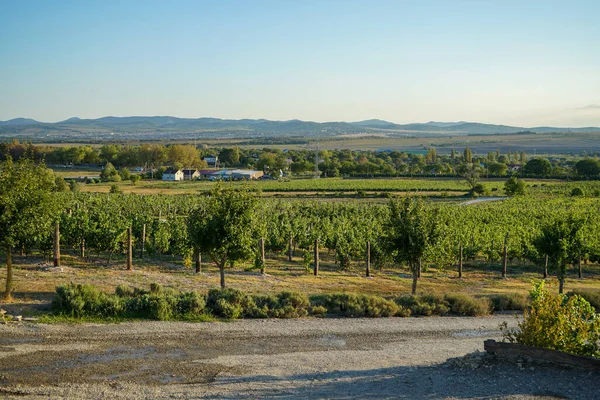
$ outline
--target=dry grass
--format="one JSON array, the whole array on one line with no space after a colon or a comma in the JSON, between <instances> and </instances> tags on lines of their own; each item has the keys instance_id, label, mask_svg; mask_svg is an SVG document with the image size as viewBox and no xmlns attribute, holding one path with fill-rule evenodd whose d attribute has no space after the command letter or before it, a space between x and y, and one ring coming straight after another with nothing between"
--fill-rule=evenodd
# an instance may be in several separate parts
<instances>
[{"instance_id":1,"label":"dry grass","mask_svg":"<svg viewBox=\"0 0 600 400\"><path fill-rule=\"evenodd\" d=\"M134 271L125 271L123 260L117 260L108 265L104 262L84 262L76 257L64 256L63 261L63 272L42 271L37 265L42 259L35 257L15 257L15 281L14 306L20 306L24 313L42 307L51 301L56 286L71 282L92 284L107 292L112 292L116 286L121 284L147 288L153 282L180 290L205 290L219 286L219 272L212 264L203 264L203 272L198 274L184 268L179 260L165 257L161 260L146 261L134 260ZM338 271L324 254L319 277L307 273L297 260L291 263L283 260L267 260L267 274L263 276L257 271L247 271L242 268L228 269L226 273L226 285L254 294L276 293L285 290L298 291L309 295L325 293L348 292L393 297L410 293L412 279L407 269L393 269L374 272L372 278L365 278L360 264L349 271ZM418 293L461 293L473 295L485 295L507 293L526 294L531 287L532 280L541 278L540 273L533 271L517 272L516 266L508 269L514 273L507 279L501 279L498 267L480 266L465 267L463 278L459 280L455 271L430 269L423 273L418 285ZM567 280L566 290L600 289L600 266L586 266L585 279L579 280L573 275ZM0 285L4 285L6 269L0 270ZM550 287L557 281L550 277Z\"/></svg>"}]
</instances>

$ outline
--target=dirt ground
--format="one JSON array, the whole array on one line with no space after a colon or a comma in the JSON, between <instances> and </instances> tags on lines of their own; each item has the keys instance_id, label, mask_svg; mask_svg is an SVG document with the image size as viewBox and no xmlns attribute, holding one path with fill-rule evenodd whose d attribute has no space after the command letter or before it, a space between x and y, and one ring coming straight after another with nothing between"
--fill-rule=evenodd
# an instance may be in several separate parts
<instances>
[{"instance_id":1,"label":"dirt ground","mask_svg":"<svg viewBox=\"0 0 600 400\"><path fill-rule=\"evenodd\" d=\"M460 399L503 398L507 399L544 398L600 399L600 374L534 365L517 365L492 359L481 362L479 356L447 361L483 349L484 339L500 339L499 324L504 321L513 327L517 319L510 314L475 318L459 317L346 319L247 320L211 323L137 322L118 324L63 324L51 325L24 323L0 326L0 398L15 399L67 398L72 399L263 398L328 398L349 399L382 398L433 399L443 398Z\"/></svg>"}]
</instances>

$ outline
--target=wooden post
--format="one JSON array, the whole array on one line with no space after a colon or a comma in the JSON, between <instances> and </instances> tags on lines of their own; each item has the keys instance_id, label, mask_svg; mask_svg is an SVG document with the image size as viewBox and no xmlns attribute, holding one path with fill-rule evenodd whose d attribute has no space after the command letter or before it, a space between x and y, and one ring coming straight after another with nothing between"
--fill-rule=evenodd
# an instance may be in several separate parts
<instances>
[{"instance_id":1,"label":"wooden post","mask_svg":"<svg viewBox=\"0 0 600 400\"><path fill-rule=\"evenodd\" d=\"M58 220L55 224L54 239L54 267L60 267L60 228Z\"/></svg>"},{"instance_id":2,"label":"wooden post","mask_svg":"<svg viewBox=\"0 0 600 400\"><path fill-rule=\"evenodd\" d=\"M367 241L366 252L366 277L370 277L370 265L371 261L370 258L370 241Z\"/></svg>"},{"instance_id":3,"label":"wooden post","mask_svg":"<svg viewBox=\"0 0 600 400\"><path fill-rule=\"evenodd\" d=\"M458 277L461 278L462 278L463 265L463 249L462 244L459 244L459 254L458 273Z\"/></svg>"},{"instance_id":4,"label":"wooden post","mask_svg":"<svg viewBox=\"0 0 600 400\"><path fill-rule=\"evenodd\" d=\"M130 271L132 270L132 228L130 225L127 232L127 240L128 244L127 245L127 270Z\"/></svg>"},{"instance_id":5,"label":"wooden post","mask_svg":"<svg viewBox=\"0 0 600 400\"><path fill-rule=\"evenodd\" d=\"M261 274L265 275L265 264L266 260L265 257L264 238L261 238L259 241L260 256L261 266Z\"/></svg>"},{"instance_id":6,"label":"wooden post","mask_svg":"<svg viewBox=\"0 0 600 400\"><path fill-rule=\"evenodd\" d=\"M200 273L201 271L202 256L200 250L198 249L196 250L195 271L196 273Z\"/></svg>"},{"instance_id":7,"label":"wooden post","mask_svg":"<svg viewBox=\"0 0 600 400\"><path fill-rule=\"evenodd\" d=\"M581 250L579 250L578 253L578 278L581 279L582 279L582 267Z\"/></svg>"},{"instance_id":8,"label":"wooden post","mask_svg":"<svg viewBox=\"0 0 600 400\"><path fill-rule=\"evenodd\" d=\"M548 275L548 265L549 259L548 255L545 255L545 259L543 273L543 278L546 279Z\"/></svg>"},{"instance_id":9,"label":"wooden post","mask_svg":"<svg viewBox=\"0 0 600 400\"><path fill-rule=\"evenodd\" d=\"M319 240L317 239L315 239L314 244L314 276L318 276L319 266Z\"/></svg>"},{"instance_id":10,"label":"wooden post","mask_svg":"<svg viewBox=\"0 0 600 400\"><path fill-rule=\"evenodd\" d=\"M5 292L3 296L4 300L8 300L12 299L11 294L13 286L13 280L12 259L11 252L12 250L10 245L6 245L6 253L7 257L6 262L7 266L6 287Z\"/></svg>"},{"instance_id":11,"label":"wooden post","mask_svg":"<svg viewBox=\"0 0 600 400\"><path fill-rule=\"evenodd\" d=\"M83 237L80 243L80 256L81 258L85 258L86 251L85 244L85 240Z\"/></svg>"},{"instance_id":12,"label":"wooden post","mask_svg":"<svg viewBox=\"0 0 600 400\"><path fill-rule=\"evenodd\" d=\"M294 260L292 258L293 254L293 240L291 234L289 238L288 253L288 261L291 262Z\"/></svg>"},{"instance_id":13,"label":"wooden post","mask_svg":"<svg viewBox=\"0 0 600 400\"><path fill-rule=\"evenodd\" d=\"M506 278L507 272L507 239L508 235L506 235L504 241L503 253L502 266L502 277L505 278Z\"/></svg>"},{"instance_id":14,"label":"wooden post","mask_svg":"<svg viewBox=\"0 0 600 400\"><path fill-rule=\"evenodd\" d=\"M145 248L146 238L146 224L144 223L142 228L141 253L141 257L140 257L143 261Z\"/></svg>"},{"instance_id":15,"label":"wooden post","mask_svg":"<svg viewBox=\"0 0 600 400\"><path fill-rule=\"evenodd\" d=\"M491 250L491 262L494 263L495 261L495 250L494 252L495 247L495 243L494 239L492 239Z\"/></svg>"}]
</instances>

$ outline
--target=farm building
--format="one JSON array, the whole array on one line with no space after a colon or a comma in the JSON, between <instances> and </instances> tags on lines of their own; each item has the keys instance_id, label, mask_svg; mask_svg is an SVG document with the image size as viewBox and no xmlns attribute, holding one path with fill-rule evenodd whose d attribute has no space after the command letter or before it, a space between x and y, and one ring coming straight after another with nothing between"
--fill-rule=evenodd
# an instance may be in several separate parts
<instances>
[{"instance_id":1,"label":"farm building","mask_svg":"<svg viewBox=\"0 0 600 400\"><path fill-rule=\"evenodd\" d=\"M262 176L264 175L263 171L248 170L244 170L239 169L231 171L231 175L232 179L237 180L254 180L258 179Z\"/></svg>"},{"instance_id":2,"label":"farm building","mask_svg":"<svg viewBox=\"0 0 600 400\"><path fill-rule=\"evenodd\" d=\"M199 171L195 169L185 169L183 170L184 180L195 180L199 178L200 176L200 171Z\"/></svg>"},{"instance_id":3,"label":"farm building","mask_svg":"<svg viewBox=\"0 0 600 400\"><path fill-rule=\"evenodd\" d=\"M215 169L208 169L206 170L202 170L198 171L199 173L199 178L202 179L209 179L211 175L219 171Z\"/></svg>"},{"instance_id":4,"label":"farm building","mask_svg":"<svg viewBox=\"0 0 600 400\"><path fill-rule=\"evenodd\" d=\"M182 170L176 170L172 168L168 168L163 174L162 179L164 181L180 181L184 180L184 175Z\"/></svg>"}]
</instances>

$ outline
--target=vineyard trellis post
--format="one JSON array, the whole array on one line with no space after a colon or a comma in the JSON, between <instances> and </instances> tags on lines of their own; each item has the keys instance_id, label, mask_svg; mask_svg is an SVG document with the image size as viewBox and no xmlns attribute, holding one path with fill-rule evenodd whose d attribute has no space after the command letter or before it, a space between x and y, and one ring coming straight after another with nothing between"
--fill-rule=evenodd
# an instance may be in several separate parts
<instances>
[{"instance_id":1,"label":"vineyard trellis post","mask_svg":"<svg viewBox=\"0 0 600 400\"><path fill-rule=\"evenodd\" d=\"M55 222L54 237L54 256L53 263L54 267L60 267L60 226L59 221Z\"/></svg>"},{"instance_id":2,"label":"vineyard trellis post","mask_svg":"<svg viewBox=\"0 0 600 400\"><path fill-rule=\"evenodd\" d=\"M265 261L266 263L265 253L264 238L262 238L259 240L260 260L261 270L260 272L263 276L265 273Z\"/></svg>"},{"instance_id":3,"label":"vineyard trellis post","mask_svg":"<svg viewBox=\"0 0 600 400\"><path fill-rule=\"evenodd\" d=\"M582 279L582 264L581 249L579 249L578 252L578 278L581 279Z\"/></svg>"},{"instance_id":4,"label":"vineyard trellis post","mask_svg":"<svg viewBox=\"0 0 600 400\"><path fill-rule=\"evenodd\" d=\"M127 233L127 270L130 271L132 270L132 229L131 224L128 228Z\"/></svg>"},{"instance_id":5,"label":"vineyard trellis post","mask_svg":"<svg viewBox=\"0 0 600 400\"><path fill-rule=\"evenodd\" d=\"M144 223L142 227L141 249L141 253L140 251L141 257L140 257L143 261L144 257L144 253L146 240L146 224Z\"/></svg>"},{"instance_id":6,"label":"vineyard trellis post","mask_svg":"<svg viewBox=\"0 0 600 400\"><path fill-rule=\"evenodd\" d=\"M196 249L195 262L195 271L196 273L200 273L201 272L202 254L200 250L198 249Z\"/></svg>"},{"instance_id":7,"label":"vineyard trellis post","mask_svg":"<svg viewBox=\"0 0 600 400\"><path fill-rule=\"evenodd\" d=\"M546 253L545 258L543 273L543 278L546 279L548 275L548 269L549 257Z\"/></svg>"},{"instance_id":8,"label":"vineyard trellis post","mask_svg":"<svg viewBox=\"0 0 600 400\"><path fill-rule=\"evenodd\" d=\"M503 252L502 267L502 277L505 278L506 278L507 274L507 246L508 234L506 234L504 240Z\"/></svg>"},{"instance_id":9,"label":"vineyard trellis post","mask_svg":"<svg viewBox=\"0 0 600 400\"><path fill-rule=\"evenodd\" d=\"M462 278L463 266L463 249L462 244L463 243L459 242L459 254L458 273L458 277L461 278Z\"/></svg>"},{"instance_id":10,"label":"vineyard trellis post","mask_svg":"<svg viewBox=\"0 0 600 400\"><path fill-rule=\"evenodd\" d=\"M370 241L367 241L366 246L366 277L370 277L370 262L371 264L370 255Z\"/></svg>"},{"instance_id":11,"label":"vineyard trellis post","mask_svg":"<svg viewBox=\"0 0 600 400\"><path fill-rule=\"evenodd\" d=\"M288 261L291 262L292 262L293 258L292 259L293 253L293 241L291 233L289 238L288 253Z\"/></svg>"},{"instance_id":12,"label":"vineyard trellis post","mask_svg":"<svg viewBox=\"0 0 600 400\"><path fill-rule=\"evenodd\" d=\"M318 276L319 266L319 240L317 237L314 242L314 269L313 267L314 276Z\"/></svg>"}]
</instances>

